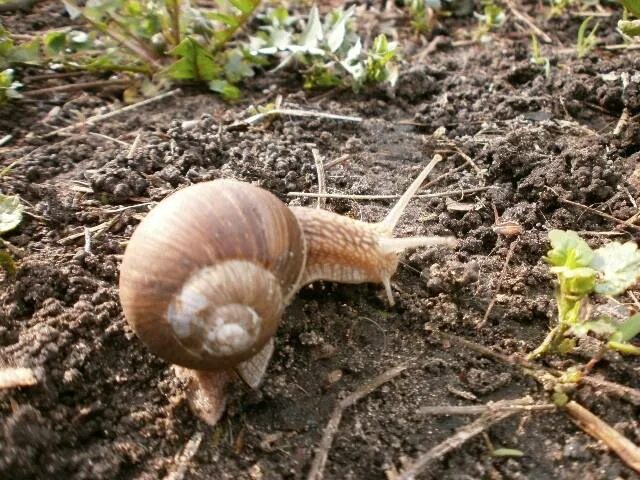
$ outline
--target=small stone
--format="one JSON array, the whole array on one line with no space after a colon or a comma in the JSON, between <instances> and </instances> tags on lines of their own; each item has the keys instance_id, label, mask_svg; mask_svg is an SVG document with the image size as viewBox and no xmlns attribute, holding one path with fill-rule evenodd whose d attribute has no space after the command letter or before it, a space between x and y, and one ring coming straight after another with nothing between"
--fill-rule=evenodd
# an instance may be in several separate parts
<instances>
[{"instance_id":1,"label":"small stone","mask_svg":"<svg viewBox=\"0 0 640 480\"><path fill-rule=\"evenodd\" d=\"M343 372L339 368L328 373L325 378L323 386L326 389L330 388L331 386L343 378Z\"/></svg>"}]
</instances>

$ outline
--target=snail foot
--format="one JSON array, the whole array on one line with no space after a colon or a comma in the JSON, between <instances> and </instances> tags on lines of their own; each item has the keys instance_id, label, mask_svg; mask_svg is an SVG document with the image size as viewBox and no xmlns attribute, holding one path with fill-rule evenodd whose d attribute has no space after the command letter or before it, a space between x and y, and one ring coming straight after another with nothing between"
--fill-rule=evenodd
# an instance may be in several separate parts
<instances>
[{"instance_id":1,"label":"snail foot","mask_svg":"<svg viewBox=\"0 0 640 480\"><path fill-rule=\"evenodd\" d=\"M178 378L187 383L186 397L190 408L195 415L201 420L211 426L215 425L223 415L226 407L227 387L229 383L236 375L231 371L222 370L212 371L194 370L181 367L174 367L175 373Z\"/></svg>"}]
</instances>

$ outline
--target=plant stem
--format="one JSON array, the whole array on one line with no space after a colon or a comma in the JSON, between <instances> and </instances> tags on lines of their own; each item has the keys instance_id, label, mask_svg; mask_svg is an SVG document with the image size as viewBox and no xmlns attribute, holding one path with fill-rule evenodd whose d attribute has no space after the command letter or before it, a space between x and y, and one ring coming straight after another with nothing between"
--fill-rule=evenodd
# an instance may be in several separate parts
<instances>
[{"instance_id":1,"label":"plant stem","mask_svg":"<svg viewBox=\"0 0 640 480\"><path fill-rule=\"evenodd\" d=\"M173 40L175 46L179 45L181 40L180 29L180 0L168 0L166 3L166 8L168 12L171 22L171 32Z\"/></svg>"},{"instance_id":2,"label":"plant stem","mask_svg":"<svg viewBox=\"0 0 640 480\"><path fill-rule=\"evenodd\" d=\"M544 354L548 352L555 343L557 343L557 339L563 334L567 327L559 324L552 329L548 334L540 345L532 352L526 356L526 360L533 360Z\"/></svg>"},{"instance_id":3,"label":"plant stem","mask_svg":"<svg viewBox=\"0 0 640 480\"><path fill-rule=\"evenodd\" d=\"M236 17L237 23L236 25L223 30L220 32L220 36L217 38L212 50L212 53L215 53L225 46L227 42L231 39L240 28L244 27L250 17L260 5L260 0L253 0L253 8L250 12L246 13L242 13Z\"/></svg>"},{"instance_id":4,"label":"plant stem","mask_svg":"<svg viewBox=\"0 0 640 480\"><path fill-rule=\"evenodd\" d=\"M135 47L137 54L147 61L151 65L161 69L161 66L158 62L158 56L147 46L145 42L136 36L122 21L111 14L107 14L109 20L116 24L120 31L124 33L124 40L128 42L130 45Z\"/></svg>"}]
</instances>

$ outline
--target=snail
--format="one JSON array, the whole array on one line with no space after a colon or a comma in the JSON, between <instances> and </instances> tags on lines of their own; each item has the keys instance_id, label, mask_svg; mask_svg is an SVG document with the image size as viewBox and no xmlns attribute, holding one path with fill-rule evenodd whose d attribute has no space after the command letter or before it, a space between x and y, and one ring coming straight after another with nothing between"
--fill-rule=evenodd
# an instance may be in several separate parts
<instances>
[{"instance_id":1,"label":"snail","mask_svg":"<svg viewBox=\"0 0 640 480\"><path fill-rule=\"evenodd\" d=\"M125 317L137 335L153 353L178 367L176 373L190 379L189 401L194 412L207 423L214 424L224 412L226 383L237 376L255 389L261 383L274 348L273 339L284 309L301 287L318 280L352 283L370 282L383 283L389 302L393 304L390 280L398 265L400 255L405 249L438 244L453 247L456 243L453 237L422 237L393 238L393 230L408 203L441 156L436 155L380 223L367 223L316 208L288 207L273 194L251 184L230 180L216 180L189 186L170 195L153 208L135 230L124 253L120 274L120 297Z\"/></svg>"}]
</instances>

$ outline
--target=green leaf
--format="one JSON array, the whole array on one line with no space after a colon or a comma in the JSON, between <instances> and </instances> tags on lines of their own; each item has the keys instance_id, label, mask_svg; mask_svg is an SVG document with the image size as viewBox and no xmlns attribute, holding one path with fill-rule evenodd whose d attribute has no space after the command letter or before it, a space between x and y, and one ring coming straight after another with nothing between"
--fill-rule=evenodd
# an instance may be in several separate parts
<instances>
[{"instance_id":1,"label":"green leaf","mask_svg":"<svg viewBox=\"0 0 640 480\"><path fill-rule=\"evenodd\" d=\"M596 32L599 26L599 22L597 22L591 31L587 35L587 28L593 18L594 17L587 17L581 24L578 30L576 49L578 58L581 58L588 54L595 46L597 42Z\"/></svg>"},{"instance_id":2,"label":"green leaf","mask_svg":"<svg viewBox=\"0 0 640 480\"><path fill-rule=\"evenodd\" d=\"M74 20L81 16L82 16L82 11L75 2L68 0L62 0L63 5L64 5L67 12L72 20Z\"/></svg>"},{"instance_id":3,"label":"green leaf","mask_svg":"<svg viewBox=\"0 0 640 480\"><path fill-rule=\"evenodd\" d=\"M257 7L258 1L246 0L229 0L229 4L230 3L244 14L247 15L251 13Z\"/></svg>"},{"instance_id":4,"label":"green leaf","mask_svg":"<svg viewBox=\"0 0 640 480\"><path fill-rule=\"evenodd\" d=\"M233 51L228 56L224 69L226 79L232 83L237 83L248 77L253 77L254 72L250 62L246 60L245 56L238 51Z\"/></svg>"},{"instance_id":5,"label":"green leaf","mask_svg":"<svg viewBox=\"0 0 640 480\"><path fill-rule=\"evenodd\" d=\"M0 234L10 231L17 227L21 221L22 217L23 207L18 196L9 196L0 194Z\"/></svg>"},{"instance_id":6,"label":"green leaf","mask_svg":"<svg viewBox=\"0 0 640 480\"><path fill-rule=\"evenodd\" d=\"M609 341L607 345L608 348L619 351L619 352L624 354L640 356L640 347L635 346L629 343L621 342Z\"/></svg>"},{"instance_id":7,"label":"green leaf","mask_svg":"<svg viewBox=\"0 0 640 480\"><path fill-rule=\"evenodd\" d=\"M608 337L616 331L616 326L611 322L603 319L599 320L589 321L572 325L568 332L578 337L585 337L591 332L595 333L597 336Z\"/></svg>"},{"instance_id":8,"label":"green leaf","mask_svg":"<svg viewBox=\"0 0 640 480\"><path fill-rule=\"evenodd\" d=\"M594 253L588 245L577 233L573 231L551 230L548 235L552 248L544 259L553 266L565 266L570 268L581 267L586 267L591 263Z\"/></svg>"},{"instance_id":9,"label":"green leaf","mask_svg":"<svg viewBox=\"0 0 640 480\"><path fill-rule=\"evenodd\" d=\"M620 0L623 6L634 16L638 18L640 18L640 0Z\"/></svg>"},{"instance_id":10,"label":"green leaf","mask_svg":"<svg viewBox=\"0 0 640 480\"><path fill-rule=\"evenodd\" d=\"M176 80L187 80L210 81L219 76L221 70L210 53L191 37L185 37L181 43L170 52L170 53L179 57L179 59L167 68L166 72L170 77Z\"/></svg>"},{"instance_id":11,"label":"green leaf","mask_svg":"<svg viewBox=\"0 0 640 480\"><path fill-rule=\"evenodd\" d=\"M214 20L233 28L238 27L240 23L237 17L230 15L217 12L213 12L211 13L207 13L207 17L212 20Z\"/></svg>"},{"instance_id":12,"label":"green leaf","mask_svg":"<svg viewBox=\"0 0 640 480\"><path fill-rule=\"evenodd\" d=\"M66 45L66 33L59 31L52 31L45 34L43 38L43 42L47 55L52 56L62 53Z\"/></svg>"},{"instance_id":13,"label":"green leaf","mask_svg":"<svg viewBox=\"0 0 640 480\"><path fill-rule=\"evenodd\" d=\"M1 105L12 99L20 98L23 96L16 90L24 85L20 84L22 83L13 80L13 69L6 69L0 72L0 105Z\"/></svg>"},{"instance_id":14,"label":"green leaf","mask_svg":"<svg viewBox=\"0 0 640 480\"><path fill-rule=\"evenodd\" d=\"M341 63L342 67L348 72L350 73L356 82L360 83L366 78L366 70L364 65L359 60L362 49L360 38L347 52L346 58Z\"/></svg>"},{"instance_id":15,"label":"green leaf","mask_svg":"<svg viewBox=\"0 0 640 480\"><path fill-rule=\"evenodd\" d=\"M225 80L213 80L209 82L209 87L211 90L221 94L224 99L229 101L233 101L237 100L241 98L241 91L235 86L231 84Z\"/></svg>"},{"instance_id":16,"label":"green leaf","mask_svg":"<svg viewBox=\"0 0 640 480\"><path fill-rule=\"evenodd\" d=\"M618 20L618 27L622 32L622 33L631 37L635 37L640 35L640 20Z\"/></svg>"},{"instance_id":17,"label":"green leaf","mask_svg":"<svg viewBox=\"0 0 640 480\"><path fill-rule=\"evenodd\" d=\"M326 40L330 51L333 52L337 51L343 43L345 38L347 22L350 18L352 14L352 10L351 8L345 12L339 11L333 12L337 17L337 19L326 34Z\"/></svg>"},{"instance_id":18,"label":"green leaf","mask_svg":"<svg viewBox=\"0 0 640 480\"><path fill-rule=\"evenodd\" d=\"M597 276L597 271L591 268L585 267L572 268L564 267L551 267L551 272L557 274L559 279L562 293L568 295L583 296L592 293L595 287Z\"/></svg>"},{"instance_id":19,"label":"green leaf","mask_svg":"<svg viewBox=\"0 0 640 480\"><path fill-rule=\"evenodd\" d=\"M590 266L600 272L601 276L598 280L595 287L596 293L607 295L619 295L634 284L640 277L640 253L637 246L634 242L630 241L624 244L617 242L612 242L596 250L591 262Z\"/></svg>"},{"instance_id":20,"label":"green leaf","mask_svg":"<svg viewBox=\"0 0 640 480\"><path fill-rule=\"evenodd\" d=\"M371 49L368 54L366 70L367 70L367 80L374 82L389 82L392 86L397 79L398 74L396 66L392 63L396 56L397 42L388 42L386 35L380 34L375 38Z\"/></svg>"},{"instance_id":21,"label":"green leaf","mask_svg":"<svg viewBox=\"0 0 640 480\"><path fill-rule=\"evenodd\" d=\"M610 338L611 341L616 342L627 342L632 339L637 335L640 334L640 313L638 313L625 320L623 324L619 326Z\"/></svg>"},{"instance_id":22,"label":"green leaf","mask_svg":"<svg viewBox=\"0 0 640 480\"><path fill-rule=\"evenodd\" d=\"M324 37L318 9L315 4L311 9L307 23L300 37L300 42L303 46L310 47L317 47L319 43Z\"/></svg>"},{"instance_id":23,"label":"green leaf","mask_svg":"<svg viewBox=\"0 0 640 480\"><path fill-rule=\"evenodd\" d=\"M40 63L40 42L38 38L32 40L14 47L11 51L8 57L8 61L11 63L16 63L36 65Z\"/></svg>"},{"instance_id":24,"label":"green leaf","mask_svg":"<svg viewBox=\"0 0 640 480\"><path fill-rule=\"evenodd\" d=\"M11 254L6 250L0 250L0 266L6 273L10 277L15 276L16 270L15 263Z\"/></svg>"}]
</instances>

